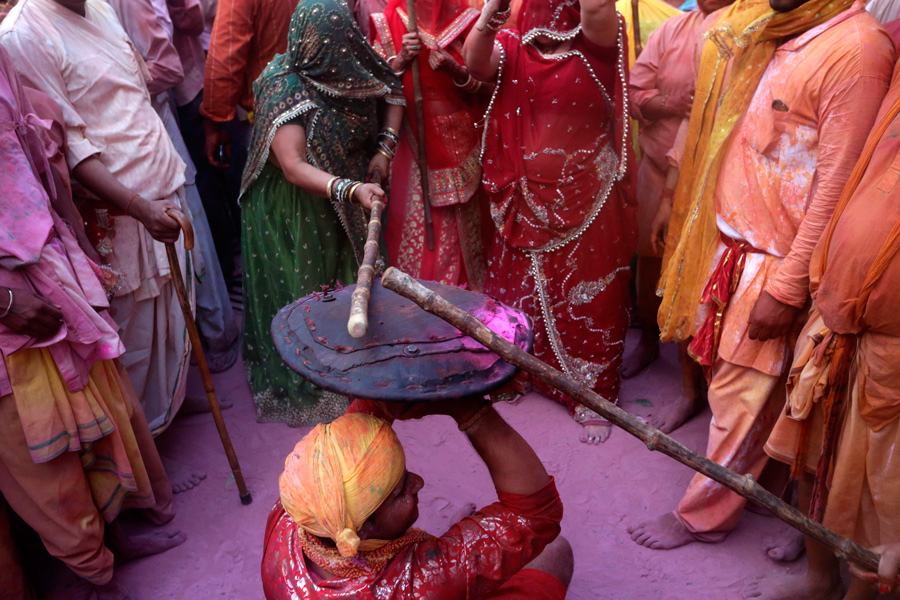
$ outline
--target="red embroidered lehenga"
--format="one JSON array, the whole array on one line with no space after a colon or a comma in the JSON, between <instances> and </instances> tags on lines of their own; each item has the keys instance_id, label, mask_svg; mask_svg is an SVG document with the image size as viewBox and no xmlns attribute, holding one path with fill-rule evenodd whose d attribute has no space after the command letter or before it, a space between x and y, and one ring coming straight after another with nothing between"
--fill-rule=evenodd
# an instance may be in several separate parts
<instances>
[{"instance_id":1,"label":"red embroidered lehenga","mask_svg":"<svg viewBox=\"0 0 900 600\"><path fill-rule=\"evenodd\" d=\"M495 236L489 255L485 291L526 312L535 320L535 355L584 383L611 402L617 401L620 384L619 371L628 324L630 261L637 240L633 214L632 164L628 134L624 24L620 24L618 47L604 48L592 44L580 33L578 1L527 2L520 16L519 31L501 31L495 40L502 56L496 89L489 108L483 146L484 183L488 192ZM556 390L539 384L538 391L566 405L581 424L599 418ZM571 41L571 48L561 54L544 55L541 44Z\"/></svg>"},{"instance_id":2,"label":"red embroidered lehenga","mask_svg":"<svg viewBox=\"0 0 900 600\"><path fill-rule=\"evenodd\" d=\"M427 59L432 49L442 48L462 65L460 50L465 36L480 14L463 0L416 0L418 30L425 46L419 58L422 89L435 250L427 250L422 188L416 156L416 127L412 77L410 68L402 77L407 103L406 118L391 169L390 182L391 200L386 221L385 234L389 262L415 277L453 285L467 285L474 289L481 289L484 277L484 256L480 214L485 200L481 179L479 152L479 136L475 125L484 111L476 95L455 85L451 74L431 69ZM383 13L371 15L370 38L374 48L388 60L399 53L403 34L407 33L406 0L391 0Z\"/></svg>"}]
</instances>

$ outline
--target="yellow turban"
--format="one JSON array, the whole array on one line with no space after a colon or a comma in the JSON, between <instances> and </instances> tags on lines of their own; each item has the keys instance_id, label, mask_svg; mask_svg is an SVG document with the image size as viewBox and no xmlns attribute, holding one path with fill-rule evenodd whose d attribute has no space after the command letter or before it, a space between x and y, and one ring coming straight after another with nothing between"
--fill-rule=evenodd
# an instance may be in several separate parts
<instances>
[{"instance_id":1,"label":"yellow turban","mask_svg":"<svg viewBox=\"0 0 900 600\"><path fill-rule=\"evenodd\" d=\"M347 414L326 425L318 425L298 443L285 460L285 469L279 480L282 503L286 511L300 527L315 536L332 538L343 557L355 556L359 550L371 550L383 545L385 541L367 540L361 543L357 531L397 485L405 472L405 456L401 445L390 425L385 421L367 414Z\"/></svg>"}]
</instances>

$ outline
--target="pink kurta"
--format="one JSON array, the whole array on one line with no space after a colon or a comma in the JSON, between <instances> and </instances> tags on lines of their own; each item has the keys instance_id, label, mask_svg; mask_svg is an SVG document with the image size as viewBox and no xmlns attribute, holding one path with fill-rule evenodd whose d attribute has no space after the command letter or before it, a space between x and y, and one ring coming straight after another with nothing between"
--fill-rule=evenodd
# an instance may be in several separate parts
<instances>
[{"instance_id":1,"label":"pink kurta","mask_svg":"<svg viewBox=\"0 0 900 600\"><path fill-rule=\"evenodd\" d=\"M666 155L674 145L682 118L675 116L647 122L641 111L649 102L660 95L674 98L693 91L696 81L694 55L698 37L706 16L702 11L696 10L667 20L651 34L646 47L631 69L629 92L632 116L639 121L639 141L641 152L641 163L638 171L636 193L638 204L637 220L638 226L638 254L642 256L656 256L650 245L650 226L659 206L661 194L663 190L669 165Z\"/></svg>"}]
</instances>

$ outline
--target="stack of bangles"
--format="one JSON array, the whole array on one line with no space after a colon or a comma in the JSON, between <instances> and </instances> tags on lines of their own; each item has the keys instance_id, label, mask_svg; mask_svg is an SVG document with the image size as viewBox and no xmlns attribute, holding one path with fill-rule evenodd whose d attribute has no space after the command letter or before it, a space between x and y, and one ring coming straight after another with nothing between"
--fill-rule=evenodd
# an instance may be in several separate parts
<instances>
[{"instance_id":1,"label":"stack of bangles","mask_svg":"<svg viewBox=\"0 0 900 600\"><path fill-rule=\"evenodd\" d=\"M469 74L467 72L467 79L464 83L460 84L454 78L454 84L461 89L466 92L471 93L476 93L481 89L482 83L474 78Z\"/></svg>"},{"instance_id":2,"label":"stack of bangles","mask_svg":"<svg viewBox=\"0 0 900 600\"><path fill-rule=\"evenodd\" d=\"M378 152L388 158L388 160L393 160L399 140L399 136L397 131L389 127L385 127L378 135Z\"/></svg>"},{"instance_id":3,"label":"stack of bangles","mask_svg":"<svg viewBox=\"0 0 900 600\"><path fill-rule=\"evenodd\" d=\"M486 25L491 31L499 31L504 26L511 16L511 7L506 8L508 9L496 13L489 19Z\"/></svg>"},{"instance_id":4,"label":"stack of bangles","mask_svg":"<svg viewBox=\"0 0 900 600\"><path fill-rule=\"evenodd\" d=\"M355 203L354 194L357 188L363 183L349 179L334 177L328 182L326 190L328 199L334 202L348 203L346 202Z\"/></svg>"}]
</instances>

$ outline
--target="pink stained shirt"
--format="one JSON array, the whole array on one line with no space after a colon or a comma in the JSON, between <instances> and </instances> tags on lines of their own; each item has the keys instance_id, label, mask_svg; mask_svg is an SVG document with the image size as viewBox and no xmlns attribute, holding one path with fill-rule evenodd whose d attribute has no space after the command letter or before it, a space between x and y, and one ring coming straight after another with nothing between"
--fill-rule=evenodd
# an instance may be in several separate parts
<instances>
[{"instance_id":1,"label":"pink stained shirt","mask_svg":"<svg viewBox=\"0 0 900 600\"><path fill-rule=\"evenodd\" d=\"M630 75L629 95L631 102L632 116L641 122L639 137L641 151L661 168L666 166L666 155L674 145L682 118L672 117L649 122L644 119L641 110L652 100L661 95L673 97L679 96L689 90L692 94L696 83L696 70L694 64L694 54L700 30L706 16L702 11L696 10L667 20L650 35L647 45L632 67Z\"/></svg>"},{"instance_id":2,"label":"pink stained shirt","mask_svg":"<svg viewBox=\"0 0 900 600\"><path fill-rule=\"evenodd\" d=\"M178 156L161 120L154 111L146 84L147 69L109 5L101 0L87 0L83 17L51 0L29 0L16 6L0 26L0 42L9 52L24 83L49 95L61 108L65 122L68 148L67 160L71 169L87 158L96 156L119 182L149 199L169 199L178 204L178 194L185 181L185 165ZM138 291L139 300L159 293L151 280L169 274L163 245L154 241L139 222L128 216L110 217L112 252L106 259L109 265L124 275L118 296Z\"/></svg>"},{"instance_id":3,"label":"pink stained shirt","mask_svg":"<svg viewBox=\"0 0 900 600\"><path fill-rule=\"evenodd\" d=\"M171 38L171 33L166 29L172 26L167 14L163 20L151 0L106 0L113 8L124 30L144 60L150 75L147 85L148 91L154 96L169 90L181 84L184 80L184 74L180 58Z\"/></svg>"},{"instance_id":4,"label":"pink stained shirt","mask_svg":"<svg viewBox=\"0 0 900 600\"><path fill-rule=\"evenodd\" d=\"M846 12L777 47L744 117L738 124L726 150L715 193L718 228L729 237L746 240L762 253L748 253L742 281L726 312L718 355L725 360L775 375L781 372L785 356L784 340L752 341L747 336L750 312L764 289L780 302L801 308L809 298L809 260L864 144L889 85L896 56L894 45L882 27L858 4Z\"/></svg>"},{"instance_id":5,"label":"pink stained shirt","mask_svg":"<svg viewBox=\"0 0 900 600\"><path fill-rule=\"evenodd\" d=\"M51 178L49 161L59 150L47 133L53 123L38 117L16 75L9 54L0 46L0 186L4 191L0 198L0 285L16 291L25 290L38 294L61 308L64 324L54 336L42 339L15 332L0 324L0 355L7 356L23 348L47 347L70 391L84 389L92 364L98 360L115 358L124 351L113 323L106 313L96 312L108 306L106 296L90 263L66 225L52 209L50 194L69 193L59 184L43 184L42 177ZM0 396L12 393L4 361L0 357ZM0 298L0 306L5 309L9 297L4 293Z\"/></svg>"}]
</instances>

